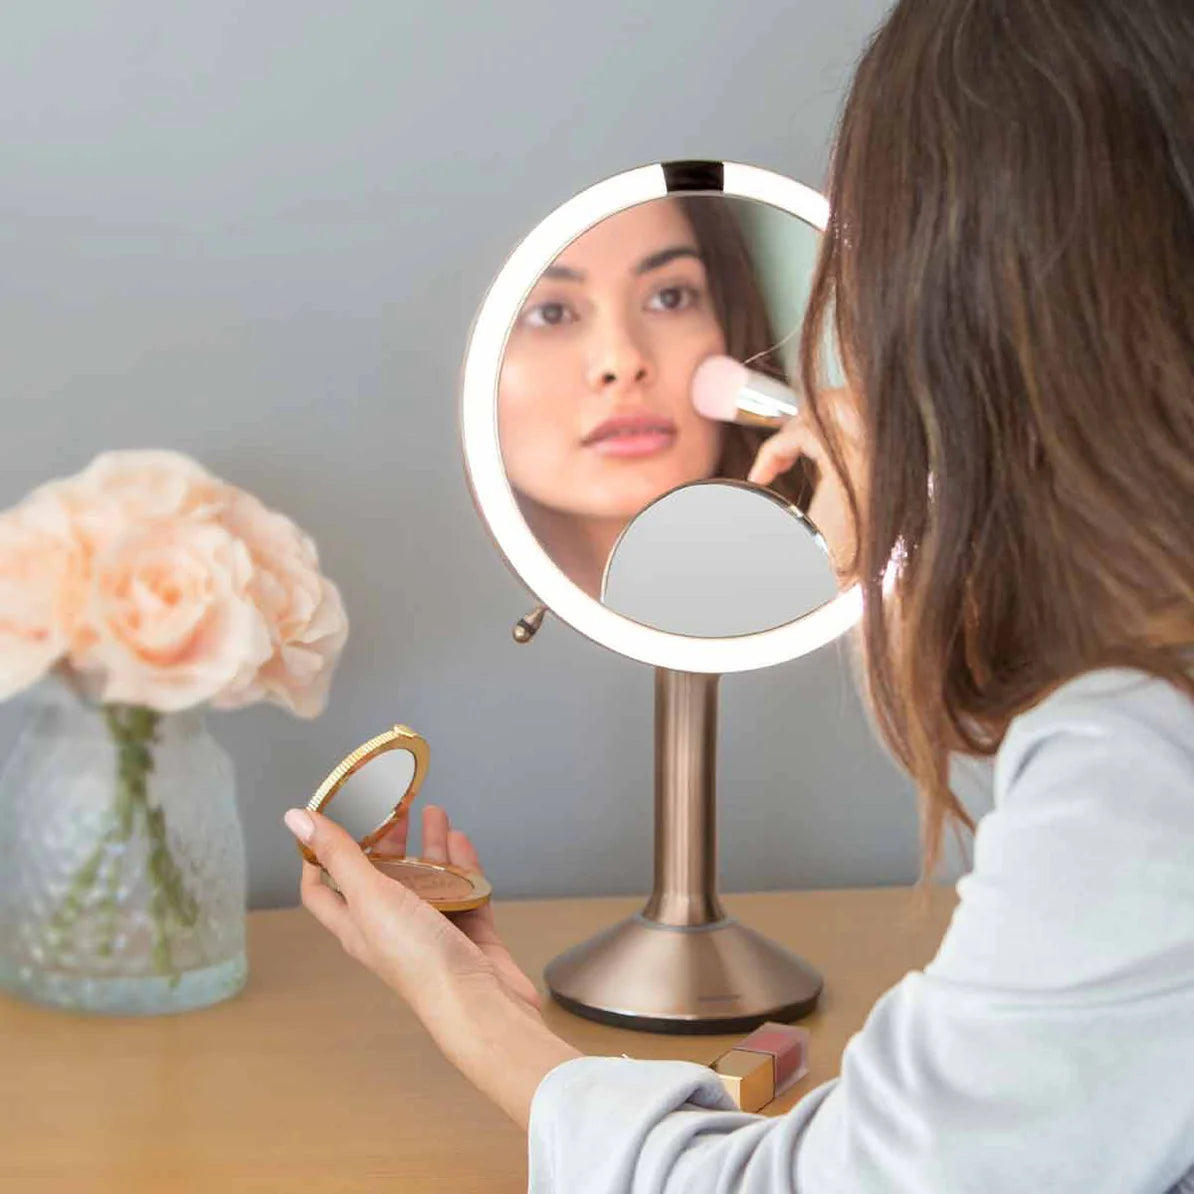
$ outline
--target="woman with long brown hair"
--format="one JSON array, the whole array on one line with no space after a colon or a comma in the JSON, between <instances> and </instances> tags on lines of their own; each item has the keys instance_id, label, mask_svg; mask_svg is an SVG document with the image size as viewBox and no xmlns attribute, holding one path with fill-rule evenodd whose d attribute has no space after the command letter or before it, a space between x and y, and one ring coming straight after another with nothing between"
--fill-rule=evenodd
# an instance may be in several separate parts
<instances>
[{"instance_id":1,"label":"woman with long brown hair","mask_svg":"<svg viewBox=\"0 0 1194 1194\"><path fill-rule=\"evenodd\" d=\"M1186 1067L1194 1052L1194 6L1186 0L901 0L862 57L841 121L829 184L831 212L802 350L810 413L765 446L755 469L761 478L801 450L818 460L824 480L809 512L828 537L840 572L862 584L865 687L883 735L921 790L927 879L946 823L969 821L947 785L954 752L994 756L994 806L977 827L972 871L958 882L959 904L935 959L884 993L842 1055L841 1073L774 1120L733 1111L715 1076L696 1064L581 1057L542 1025L534 986L508 958L488 913L452 925L380 879L342 832L320 818L312 828L317 850L349 897L341 904L308 867L302 890L308 908L409 1000L453 1062L529 1131L532 1191L668 1191L1145 1194L1194 1189L1194 1091ZM827 319L836 333L849 386L830 397L815 366ZM438 809L424 817L431 848L467 865L477 856Z\"/></svg>"}]
</instances>

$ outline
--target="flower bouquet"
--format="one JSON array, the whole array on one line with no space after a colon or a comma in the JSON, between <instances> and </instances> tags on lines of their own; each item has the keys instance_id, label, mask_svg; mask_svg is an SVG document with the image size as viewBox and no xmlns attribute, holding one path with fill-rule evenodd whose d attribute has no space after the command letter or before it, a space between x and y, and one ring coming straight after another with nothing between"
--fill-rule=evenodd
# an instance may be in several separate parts
<instances>
[{"instance_id":1,"label":"flower bouquet","mask_svg":"<svg viewBox=\"0 0 1194 1194\"><path fill-rule=\"evenodd\" d=\"M293 522L176 451L137 450L103 453L78 475L43 485L0 517L0 701L28 689L43 694L0 779L0 986L42 1002L103 1011L160 1011L203 1005L230 994L244 983L245 862L231 764L205 729L201 708L232 709L265 699L305 719L320 714L349 628L338 589L321 573L315 544Z\"/></svg>"}]
</instances>

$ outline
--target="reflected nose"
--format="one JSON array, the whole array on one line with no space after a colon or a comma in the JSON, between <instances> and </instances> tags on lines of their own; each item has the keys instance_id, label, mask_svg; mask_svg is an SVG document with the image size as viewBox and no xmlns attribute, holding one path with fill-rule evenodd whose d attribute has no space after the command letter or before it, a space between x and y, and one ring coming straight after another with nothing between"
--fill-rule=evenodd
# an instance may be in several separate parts
<instances>
[{"instance_id":1,"label":"reflected nose","mask_svg":"<svg viewBox=\"0 0 1194 1194\"><path fill-rule=\"evenodd\" d=\"M588 369L588 379L590 387L599 391L607 391L647 382L651 375L651 365L648 358L636 341L630 329L612 325L604 328L593 346Z\"/></svg>"}]
</instances>

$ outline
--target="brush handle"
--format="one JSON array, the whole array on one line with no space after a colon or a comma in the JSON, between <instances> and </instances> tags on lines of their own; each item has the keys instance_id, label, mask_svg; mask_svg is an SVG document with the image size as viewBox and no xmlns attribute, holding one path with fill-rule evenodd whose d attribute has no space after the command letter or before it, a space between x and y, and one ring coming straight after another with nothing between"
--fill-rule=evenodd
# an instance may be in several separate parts
<instances>
[{"instance_id":1,"label":"brush handle","mask_svg":"<svg viewBox=\"0 0 1194 1194\"><path fill-rule=\"evenodd\" d=\"M794 392L783 383L764 374L748 369L746 380L737 395L735 421L740 424L778 430L788 419L799 413L799 402Z\"/></svg>"}]
</instances>

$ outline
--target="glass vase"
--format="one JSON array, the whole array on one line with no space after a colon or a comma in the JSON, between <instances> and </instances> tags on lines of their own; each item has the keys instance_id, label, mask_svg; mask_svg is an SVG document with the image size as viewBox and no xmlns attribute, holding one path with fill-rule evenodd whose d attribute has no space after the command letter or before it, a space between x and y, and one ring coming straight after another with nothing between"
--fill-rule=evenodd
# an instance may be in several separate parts
<instances>
[{"instance_id":1,"label":"glass vase","mask_svg":"<svg viewBox=\"0 0 1194 1194\"><path fill-rule=\"evenodd\" d=\"M44 682L29 698L28 720L0 776L0 987L28 1001L81 1011L114 1014L158 1014L200 1008L234 995L248 978L245 943L246 859L231 760L208 731L202 709L162 715L140 706L96 705L56 678Z\"/></svg>"}]
</instances>

